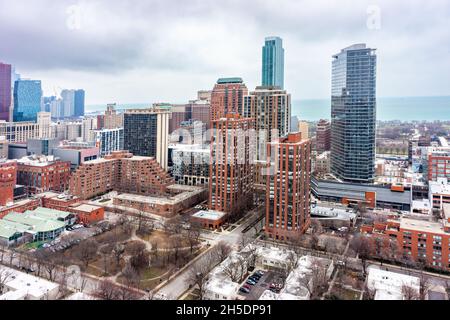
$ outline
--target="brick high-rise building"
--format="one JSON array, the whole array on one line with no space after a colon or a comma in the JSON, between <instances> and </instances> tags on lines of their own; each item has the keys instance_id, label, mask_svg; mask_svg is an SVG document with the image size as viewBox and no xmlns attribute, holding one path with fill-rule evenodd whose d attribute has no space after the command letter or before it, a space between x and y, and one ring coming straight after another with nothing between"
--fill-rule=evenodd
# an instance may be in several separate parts
<instances>
[{"instance_id":1,"label":"brick high-rise building","mask_svg":"<svg viewBox=\"0 0 450 320\"><path fill-rule=\"evenodd\" d=\"M123 192L142 194L153 194L155 193L164 194L168 185L173 184L173 181L168 174L159 165L154 158L146 157L134 156L126 151L117 151L112 153L104 158L85 162L77 168L70 180L70 193L82 199L88 199L115 190Z\"/></svg>"},{"instance_id":2,"label":"brick high-rise building","mask_svg":"<svg viewBox=\"0 0 450 320\"><path fill-rule=\"evenodd\" d=\"M26 186L29 194L37 194L43 192L52 190L53 191L63 192L68 188L70 176L70 162L62 161L56 159L52 156L29 156L18 160L18 168L17 183Z\"/></svg>"},{"instance_id":3,"label":"brick high-rise building","mask_svg":"<svg viewBox=\"0 0 450 320\"><path fill-rule=\"evenodd\" d=\"M190 101L189 103L191 107L191 119L194 120L200 121L206 124L206 129L209 129L211 126L210 121L211 123L211 106L209 100L196 100L194 101Z\"/></svg>"},{"instance_id":4,"label":"brick high-rise building","mask_svg":"<svg viewBox=\"0 0 450 320\"><path fill-rule=\"evenodd\" d=\"M320 154L326 151L330 151L331 131L331 125L329 121L327 120L322 119L317 123L316 132L316 150L318 154Z\"/></svg>"},{"instance_id":5,"label":"brick high-rise building","mask_svg":"<svg viewBox=\"0 0 450 320\"><path fill-rule=\"evenodd\" d=\"M254 139L251 135L254 124L254 119L241 117L237 114L230 114L223 118L212 121L212 128L215 135L212 139L211 147L209 187L209 206L211 210L215 210L232 213L243 204L253 199L254 169L253 159L255 152L255 146Z\"/></svg>"},{"instance_id":6,"label":"brick high-rise building","mask_svg":"<svg viewBox=\"0 0 450 320\"><path fill-rule=\"evenodd\" d=\"M14 198L14 189L16 184L17 170L17 165L16 161L4 161L0 163L0 206L5 206L13 202Z\"/></svg>"},{"instance_id":7,"label":"brick high-rise building","mask_svg":"<svg viewBox=\"0 0 450 320\"><path fill-rule=\"evenodd\" d=\"M219 78L211 94L211 121L213 121L224 117L228 114L243 114L243 102L244 96L248 95L248 90L246 86L241 78Z\"/></svg>"},{"instance_id":8,"label":"brick high-rise building","mask_svg":"<svg viewBox=\"0 0 450 320\"><path fill-rule=\"evenodd\" d=\"M265 232L271 238L278 240L291 240L304 233L308 229L310 222L310 181L311 173L310 162L311 144L309 139L302 139L301 133L290 133L287 137L279 139L279 141L268 144L268 162L271 161L272 167L267 169L266 208L266 221Z\"/></svg>"},{"instance_id":9,"label":"brick high-rise building","mask_svg":"<svg viewBox=\"0 0 450 320\"><path fill-rule=\"evenodd\" d=\"M0 120L9 121L11 103L12 101L11 78L11 65L2 63L0 61Z\"/></svg>"}]
</instances>

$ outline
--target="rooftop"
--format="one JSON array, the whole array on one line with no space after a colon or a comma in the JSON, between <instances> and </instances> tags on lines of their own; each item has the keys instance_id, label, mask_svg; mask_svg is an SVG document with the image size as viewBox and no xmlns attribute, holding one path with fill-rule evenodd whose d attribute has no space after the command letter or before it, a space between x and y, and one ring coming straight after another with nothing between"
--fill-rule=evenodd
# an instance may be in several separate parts
<instances>
[{"instance_id":1,"label":"rooftop","mask_svg":"<svg viewBox=\"0 0 450 320\"><path fill-rule=\"evenodd\" d=\"M92 205L88 204L81 204L81 205L74 207L72 207L73 209L89 213L95 210L99 209L99 207L97 206Z\"/></svg>"},{"instance_id":2,"label":"rooftop","mask_svg":"<svg viewBox=\"0 0 450 320\"><path fill-rule=\"evenodd\" d=\"M375 300L403 300L403 294L402 292L403 286L407 286L419 292L420 284L419 278L403 274L382 270L375 267L369 267L369 272L367 282L368 287L372 290L376 290L375 296Z\"/></svg>"},{"instance_id":3,"label":"rooftop","mask_svg":"<svg viewBox=\"0 0 450 320\"><path fill-rule=\"evenodd\" d=\"M18 299L29 295L35 298L40 298L44 296L49 292L53 291L59 287L59 285L41 278L3 266L0 266L0 272L4 272L8 274L8 278L5 282L5 284L9 289L16 293L7 293L6 296L10 299L14 297ZM0 296L0 300L4 300L5 295Z\"/></svg>"},{"instance_id":4,"label":"rooftop","mask_svg":"<svg viewBox=\"0 0 450 320\"><path fill-rule=\"evenodd\" d=\"M221 84L238 83L243 83L243 79L239 77L230 77L228 78L220 78L217 80L217 84Z\"/></svg>"},{"instance_id":5,"label":"rooftop","mask_svg":"<svg viewBox=\"0 0 450 320\"><path fill-rule=\"evenodd\" d=\"M432 194L450 194L450 184L449 184L447 179L443 178L438 178L438 180L436 181L429 181L429 192Z\"/></svg>"},{"instance_id":6,"label":"rooftop","mask_svg":"<svg viewBox=\"0 0 450 320\"><path fill-rule=\"evenodd\" d=\"M60 159L53 156L40 156L32 155L30 156L26 156L22 158L17 160L17 163L22 165L37 166L42 167L47 166L53 163L58 160Z\"/></svg>"},{"instance_id":7,"label":"rooftop","mask_svg":"<svg viewBox=\"0 0 450 320\"><path fill-rule=\"evenodd\" d=\"M438 222L436 222L414 218L410 216L402 216L400 220L400 228L403 229L411 230L441 234L449 234L444 232L442 223Z\"/></svg>"},{"instance_id":8,"label":"rooftop","mask_svg":"<svg viewBox=\"0 0 450 320\"><path fill-rule=\"evenodd\" d=\"M226 213L219 211L211 210L205 211L207 210L202 210L192 215L192 217L205 219L212 220L216 220L220 219L226 215Z\"/></svg>"}]
</instances>

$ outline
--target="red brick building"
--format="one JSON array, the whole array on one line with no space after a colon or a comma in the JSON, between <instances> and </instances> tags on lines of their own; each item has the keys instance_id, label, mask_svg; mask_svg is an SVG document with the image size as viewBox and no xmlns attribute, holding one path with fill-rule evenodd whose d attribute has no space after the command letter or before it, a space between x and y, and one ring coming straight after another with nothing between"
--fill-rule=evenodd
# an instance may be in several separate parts
<instances>
[{"instance_id":1,"label":"red brick building","mask_svg":"<svg viewBox=\"0 0 450 320\"><path fill-rule=\"evenodd\" d=\"M16 184L17 170L17 163L14 161L6 161L0 163L0 206L5 206L8 204L13 202L14 198L14 189Z\"/></svg>"},{"instance_id":2,"label":"red brick building","mask_svg":"<svg viewBox=\"0 0 450 320\"><path fill-rule=\"evenodd\" d=\"M301 133L292 133L276 142L269 143L267 147L268 163L273 163L273 165L267 169L266 190L266 221L265 232L271 238L278 240L289 240L306 232L310 224L310 193L311 165L310 152L311 154L311 143L309 139L302 139Z\"/></svg>"},{"instance_id":3,"label":"red brick building","mask_svg":"<svg viewBox=\"0 0 450 320\"><path fill-rule=\"evenodd\" d=\"M36 194L50 190L62 192L68 188L70 176L70 162L67 162L56 160L51 156L43 156L39 157L33 156L18 159L18 166L17 183L26 186L28 194Z\"/></svg>"},{"instance_id":4,"label":"red brick building","mask_svg":"<svg viewBox=\"0 0 450 320\"><path fill-rule=\"evenodd\" d=\"M224 117L228 114L242 114L243 110L244 96L248 95L248 90L246 86L241 78L220 78L217 82L211 94L211 121L213 121Z\"/></svg>"},{"instance_id":5,"label":"red brick building","mask_svg":"<svg viewBox=\"0 0 450 320\"><path fill-rule=\"evenodd\" d=\"M254 127L254 119L250 118L243 118L236 114L230 114L223 118L212 121L212 141L211 146L209 186L209 205L210 209L230 213L239 201L253 196L254 172L254 164L252 159L255 155L255 141L249 134Z\"/></svg>"},{"instance_id":6,"label":"red brick building","mask_svg":"<svg viewBox=\"0 0 450 320\"><path fill-rule=\"evenodd\" d=\"M142 194L165 194L168 185L173 184L173 181L167 172L162 169L154 158L150 157L146 157L134 156L126 151L116 151L104 158L85 162L74 172L70 180L70 193L82 199L89 199L98 195L104 194L113 190L124 192Z\"/></svg>"},{"instance_id":7,"label":"red brick building","mask_svg":"<svg viewBox=\"0 0 450 320\"><path fill-rule=\"evenodd\" d=\"M438 269L446 270L450 270L450 211L443 220L437 222L411 216L404 216L397 219L391 219L384 222L379 222L372 225L365 225L361 227L361 232L369 235L374 239L379 238L396 243L397 249L397 259L410 259L417 262L419 260L427 262L428 266ZM383 246L385 250L387 246Z\"/></svg>"},{"instance_id":8,"label":"red brick building","mask_svg":"<svg viewBox=\"0 0 450 320\"><path fill-rule=\"evenodd\" d=\"M34 210L38 207L40 206L40 200L38 199L23 199L25 200L16 201L13 205L6 207L1 207L0 210L0 219L1 219L6 215L11 212L22 213L28 210Z\"/></svg>"},{"instance_id":9,"label":"red brick building","mask_svg":"<svg viewBox=\"0 0 450 320\"><path fill-rule=\"evenodd\" d=\"M331 137L331 126L329 121L327 120L322 119L317 123L316 132L316 150L318 154L320 154L326 151L330 151L331 143L330 145Z\"/></svg>"},{"instance_id":10,"label":"red brick building","mask_svg":"<svg viewBox=\"0 0 450 320\"><path fill-rule=\"evenodd\" d=\"M67 211L77 214L77 221L85 225L89 225L95 222L103 221L105 211L104 207L91 205L89 204L80 203L69 207Z\"/></svg>"},{"instance_id":11,"label":"red brick building","mask_svg":"<svg viewBox=\"0 0 450 320\"><path fill-rule=\"evenodd\" d=\"M429 154L428 159L428 181L437 181L438 178L446 178L450 181L450 151L436 151L438 152L433 152Z\"/></svg>"},{"instance_id":12,"label":"red brick building","mask_svg":"<svg viewBox=\"0 0 450 320\"><path fill-rule=\"evenodd\" d=\"M200 121L206 124L206 129L210 129L211 115L211 107L210 103L204 102L202 100L202 103L200 102L191 103L191 119Z\"/></svg>"}]
</instances>

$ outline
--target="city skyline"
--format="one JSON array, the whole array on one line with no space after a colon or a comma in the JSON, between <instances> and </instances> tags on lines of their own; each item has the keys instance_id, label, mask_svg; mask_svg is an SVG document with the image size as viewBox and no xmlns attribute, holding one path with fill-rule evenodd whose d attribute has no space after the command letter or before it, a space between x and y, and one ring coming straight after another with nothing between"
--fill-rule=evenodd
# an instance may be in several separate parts
<instances>
[{"instance_id":1,"label":"city skyline","mask_svg":"<svg viewBox=\"0 0 450 320\"><path fill-rule=\"evenodd\" d=\"M444 96L450 94L445 84L449 77L445 46L439 46L442 40L450 36L445 24L448 19L448 4L443 1L428 3L417 13L405 2L393 4L382 0L375 7L365 0L344 10L334 1L326 8L308 1L298 2L285 1L279 4L249 2L241 6L225 1L222 12L213 6L198 2L176 6L169 26L164 20L164 11L175 6L173 2L154 2L150 10L149 4L140 1L131 5L100 1L71 3L64 1L53 3L42 1L36 6L19 1L11 2L1 1L0 5L8 15L0 14L0 27L4 40L0 45L2 62L12 64L24 77L42 80L45 96L52 95L61 88L82 87L87 91L86 104L105 104L109 102L130 103L163 101L182 102L191 98L198 89L209 89L218 77L240 76L251 90L261 82L261 47L266 36L278 36L283 39L285 50L285 88L292 93L293 99L327 98L331 90L330 57L336 50L354 43L364 42L384 53L379 65L379 96ZM52 18L52 30L39 22ZM164 33L147 31L156 23ZM424 52L430 47L434 47L431 60ZM245 12L251 8L253 16L247 22ZM317 17L321 17L321 28L317 28ZM35 46L36 42L48 44L44 46ZM231 20L224 18L234 12ZM17 36L24 40L16 42ZM424 41L414 41L419 37Z\"/></svg>"}]
</instances>

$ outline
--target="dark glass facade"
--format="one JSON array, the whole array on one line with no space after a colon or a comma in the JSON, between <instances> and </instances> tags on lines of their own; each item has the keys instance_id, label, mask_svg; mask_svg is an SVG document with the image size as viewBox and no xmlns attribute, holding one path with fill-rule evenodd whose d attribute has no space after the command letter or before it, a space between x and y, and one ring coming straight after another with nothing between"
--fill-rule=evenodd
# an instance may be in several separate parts
<instances>
[{"instance_id":1,"label":"dark glass facade","mask_svg":"<svg viewBox=\"0 0 450 320\"><path fill-rule=\"evenodd\" d=\"M124 149L137 156L143 156L156 157L157 149L157 121L158 115L155 113L130 113L132 114L124 113L124 128L123 132L124 140Z\"/></svg>"},{"instance_id":2,"label":"dark glass facade","mask_svg":"<svg viewBox=\"0 0 450 320\"><path fill-rule=\"evenodd\" d=\"M368 48L362 43L343 49L340 53L333 56L332 71L331 134L331 172L339 179L350 182L363 183L373 183L375 172L375 147L376 125L376 60L375 49Z\"/></svg>"}]
</instances>

